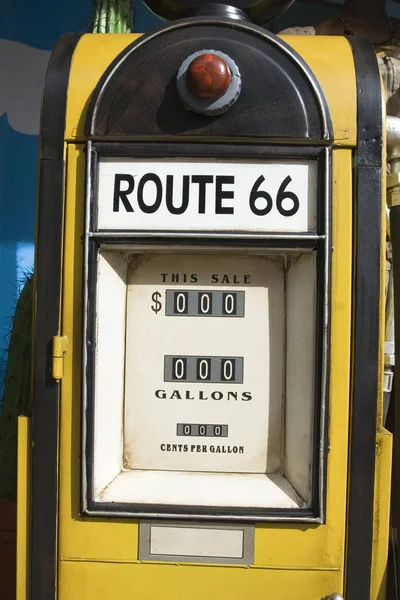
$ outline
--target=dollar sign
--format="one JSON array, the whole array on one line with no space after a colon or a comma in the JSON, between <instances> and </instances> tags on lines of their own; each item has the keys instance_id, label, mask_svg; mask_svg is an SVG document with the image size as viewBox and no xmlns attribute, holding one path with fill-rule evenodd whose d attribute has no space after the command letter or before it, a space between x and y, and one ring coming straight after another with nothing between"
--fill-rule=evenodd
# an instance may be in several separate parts
<instances>
[{"instance_id":1,"label":"dollar sign","mask_svg":"<svg viewBox=\"0 0 400 600\"><path fill-rule=\"evenodd\" d=\"M161 301L160 303L159 298L162 296L160 292L157 291L152 294L152 299L154 303L155 304L151 307L152 309L156 314L161 310L162 306Z\"/></svg>"}]
</instances>

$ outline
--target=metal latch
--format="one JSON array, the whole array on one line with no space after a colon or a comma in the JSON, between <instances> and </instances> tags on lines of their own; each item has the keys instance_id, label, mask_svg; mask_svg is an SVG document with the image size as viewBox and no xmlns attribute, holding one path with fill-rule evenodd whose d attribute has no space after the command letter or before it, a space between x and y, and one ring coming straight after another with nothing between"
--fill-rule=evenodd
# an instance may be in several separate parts
<instances>
[{"instance_id":1,"label":"metal latch","mask_svg":"<svg viewBox=\"0 0 400 600\"><path fill-rule=\"evenodd\" d=\"M52 376L57 382L61 380L63 376L63 371L64 355L67 349L68 341L67 336L62 336L58 335L53 337L53 343L52 366Z\"/></svg>"}]
</instances>

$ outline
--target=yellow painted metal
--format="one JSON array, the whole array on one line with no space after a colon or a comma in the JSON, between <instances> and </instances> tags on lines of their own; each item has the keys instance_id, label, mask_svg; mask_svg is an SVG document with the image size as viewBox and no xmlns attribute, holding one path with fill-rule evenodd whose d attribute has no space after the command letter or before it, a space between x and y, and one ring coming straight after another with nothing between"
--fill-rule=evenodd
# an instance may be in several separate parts
<instances>
[{"instance_id":1,"label":"yellow painted metal","mask_svg":"<svg viewBox=\"0 0 400 600\"><path fill-rule=\"evenodd\" d=\"M67 336L62 336L58 335L53 337L53 341L52 368L52 377L57 381L61 380L63 376L63 367L64 355L67 350L68 342Z\"/></svg>"},{"instance_id":2,"label":"yellow painted metal","mask_svg":"<svg viewBox=\"0 0 400 600\"><path fill-rule=\"evenodd\" d=\"M66 124L65 133L66 139L79 139L84 137L84 125L89 98L104 72L110 64L123 49L138 38L140 34L86 34L81 37L74 54L71 66L68 91L68 99L66 113Z\"/></svg>"},{"instance_id":3,"label":"yellow painted metal","mask_svg":"<svg viewBox=\"0 0 400 600\"><path fill-rule=\"evenodd\" d=\"M353 56L349 43L344 37L322 36L281 36L284 40L298 52L310 67L317 78L326 96L332 119L335 143L338 146L355 146L357 138L357 106L356 85Z\"/></svg>"},{"instance_id":4,"label":"yellow painted metal","mask_svg":"<svg viewBox=\"0 0 400 600\"><path fill-rule=\"evenodd\" d=\"M321 600L325 595L326 590L335 590L337 576L336 572L294 570L286 571L271 569L262 569L219 566L201 566L166 564L144 564L138 565L92 562L61 562L60 573L63 580L68 581L68 585L60 588L59 600L70 600L74 598L89 600L131 600L135 598L139 600L205 600L219 600L223 599L236 600Z\"/></svg>"},{"instance_id":5,"label":"yellow painted metal","mask_svg":"<svg viewBox=\"0 0 400 600\"><path fill-rule=\"evenodd\" d=\"M128 520L112 521L103 518L87 522L80 518L80 483L81 465L80 461L81 421L80 411L82 354L81 355L82 314L82 276L83 252L81 239L84 223L85 150L83 145L70 144L68 148L67 190L65 217L65 247L63 271L63 289L62 333L69 339L69 350L64 359L64 376L62 382L60 460L59 539L61 558L74 557L137 560L138 528L136 523Z\"/></svg>"},{"instance_id":6,"label":"yellow painted metal","mask_svg":"<svg viewBox=\"0 0 400 600\"><path fill-rule=\"evenodd\" d=\"M392 446L392 434L382 427L378 430L377 441L374 513L373 536L373 546L371 580L371 600L386 600L386 573L389 542L389 531L391 484Z\"/></svg>"},{"instance_id":7,"label":"yellow painted metal","mask_svg":"<svg viewBox=\"0 0 400 600\"><path fill-rule=\"evenodd\" d=\"M282 38L301 55L315 74L326 96L331 113L336 146L356 146L356 87L352 53L348 42L342 37L285 36ZM104 37L97 34L85 34L81 39L76 48L71 66L66 117L66 139L77 141L84 138L84 124L88 102L91 94L106 68L123 49L138 38L138 34L108 34Z\"/></svg>"},{"instance_id":8,"label":"yellow painted metal","mask_svg":"<svg viewBox=\"0 0 400 600\"><path fill-rule=\"evenodd\" d=\"M327 97L333 121L335 140L333 155L333 190L332 317L330 374L328 480L326 525L301 525L293 523L271 523L256 526L255 547L255 565L250 567L182 564L153 564L138 561L138 523L132 519L85 519L80 516L81 389L82 363L82 283L85 168L86 161L83 126L90 95L104 71L122 49L138 36L124 35L97 36L88 34L79 43L72 62L66 118L67 160L66 199L61 333L69 340L68 352L64 358L64 372L61 384L59 488L59 512L58 599L65 600L78 597L82 600L103 599L123 600L127 598L173 600L196 600L205 597L226 600L269 597L278 600L316 600L335 591L343 593L345 550L350 380L352 271L352 149L356 144L356 88L352 54L348 42L341 38L309 38L291 36L284 39L303 56L316 75ZM383 587L389 494L390 436L380 429L378 440L373 566L371 598L380 600Z\"/></svg>"},{"instance_id":9,"label":"yellow painted metal","mask_svg":"<svg viewBox=\"0 0 400 600\"><path fill-rule=\"evenodd\" d=\"M81 360L82 246L85 164L84 144L68 144L67 197L65 217L65 246L64 255L62 331L69 339L69 350L64 359L64 376L62 381L60 460L59 567L59 599L73 598L79 588L79 599L106 598L112 593L113 600L120 600L133 594L142 599L158 597L165 599L186 600L189 586L191 600L204 596L204 577L207 576L207 595L221 600L246 597L261 597L265 590L276 600L289 600L296 589L296 599L316 600L333 591L343 592L344 538L345 534L348 409L350 366L351 270L352 204L351 149L336 149L333 153L333 239L335 249L332 259L333 289L332 312L330 426L331 445L328 461L327 525L269 524L256 526L255 551L255 564L252 568L210 566L206 572L204 566L176 565L149 565L138 561L138 525L134 520L84 519L80 518L80 434L81 425L80 402ZM159 581L164 581L160 597Z\"/></svg>"},{"instance_id":10,"label":"yellow painted metal","mask_svg":"<svg viewBox=\"0 0 400 600\"><path fill-rule=\"evenodd\" d=\"M16 575L16 600L28 600L28 570L30 562L29 530L30 488L30 467L31 443L30 433L31 421L28 417L22 416L18 416L18 444L17 467L17 552Z\"/></svg>"}]
</instances>

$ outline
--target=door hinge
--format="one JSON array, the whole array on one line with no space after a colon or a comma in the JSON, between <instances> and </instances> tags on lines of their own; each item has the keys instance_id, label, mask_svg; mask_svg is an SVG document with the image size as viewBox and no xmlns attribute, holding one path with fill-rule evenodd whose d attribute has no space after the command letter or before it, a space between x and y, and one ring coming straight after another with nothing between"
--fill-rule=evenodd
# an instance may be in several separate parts
<instances>
[{"instance_id":1,"label":"door hinge","mask_svg":"<svg viewBox=\"0 0 400 600\"><path fill-rule=\"evenodd\" d=\"M67 336L62 336L58 335L53 337L53 342L52 365L52 376L57 382L61 380L63 376L64 355L67 350L68 340Z\"/></svg>"}]
</instances>

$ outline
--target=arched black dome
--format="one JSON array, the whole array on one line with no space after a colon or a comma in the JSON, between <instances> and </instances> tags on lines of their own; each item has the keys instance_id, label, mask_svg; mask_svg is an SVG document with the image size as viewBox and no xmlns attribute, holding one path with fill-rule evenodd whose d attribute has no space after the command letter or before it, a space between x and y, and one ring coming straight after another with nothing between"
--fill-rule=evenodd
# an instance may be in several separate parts
<instances>
[{"instance_id":1,"label":"arched black dome","mask_svg":"<svg viewBox=\"0 0 400 600\"><path fill-rule=\"evenodd\" d=\"M201 19L197 18L174 23L154 33L144 36L121 52L105 73L94 91L87 115L86 132L89 137L126 139L152 137L159 139L184 136L236 138L273 139L296 141L327 140L332 138L331 122L325 97L315 77L300 56L279 38L263 29L244 21ZM230 56L238 66L242 80L242 89L237 103L224 114L217 117L204 116L185 110L179 98L176 86L176 75L182 62L193 53L205 49L218 50Z\"/></svg>"}]
</instances>

